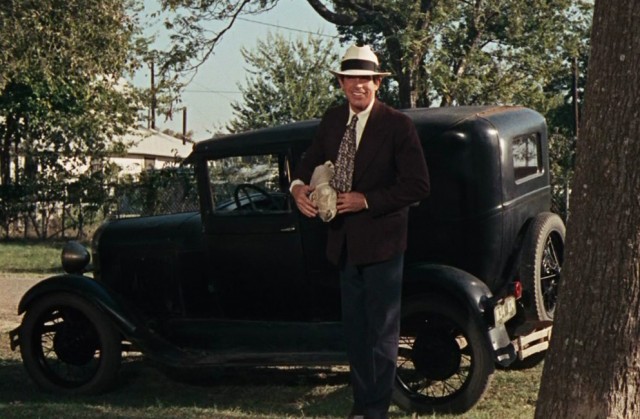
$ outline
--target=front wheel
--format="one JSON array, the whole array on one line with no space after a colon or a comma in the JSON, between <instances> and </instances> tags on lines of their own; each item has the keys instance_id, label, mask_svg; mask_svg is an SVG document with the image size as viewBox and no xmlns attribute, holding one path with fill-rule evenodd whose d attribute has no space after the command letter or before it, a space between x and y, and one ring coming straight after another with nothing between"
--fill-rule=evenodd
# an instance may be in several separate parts
<instances>
[{"instance_id":1,"label":"front wheel","mask_svg":"<svg viewBox=\"0 0 640 419\"><path fill-rule=\"evenodd\" d=\"M453 302L437 296L430 295L403 303L400 343L398 356L396 381L393 395L395 403L405 410L420 413L464 413L473 407L481 398L488 387L494 371L494 362L486 340L481 330L466 311Z\"/></svg>"},{"instance_id":2,"label":"front wheel","mask_svg":"<svg viewBox=\"0 0 640 419\"><path fill-rule=\"evenodd\" d=\"M20 342L21 354L25 368L33 380L43 389L52 392L70 394L97 394L110 388L116 381L121 359L121 338L106 315L89 302L77 295L65 293L57 293L42 297L29 307L24 317L20 332Z\"/></svg>"}]
</instances>

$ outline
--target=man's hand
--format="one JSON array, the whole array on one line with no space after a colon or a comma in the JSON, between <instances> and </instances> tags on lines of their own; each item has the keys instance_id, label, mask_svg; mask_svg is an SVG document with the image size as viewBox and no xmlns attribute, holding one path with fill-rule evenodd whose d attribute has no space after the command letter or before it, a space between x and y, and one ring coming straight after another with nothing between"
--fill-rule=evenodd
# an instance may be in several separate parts
<instances>
[{"instance_id":1,"label":"man's hand","mask_svg":"<svg viewBox=\"0 0 640 419\"><path fill-rule=\"evenodd\" d=\"M309 198L309 194L315 190L308 185L304 185L300 184L292 187L291 192L292 195L300 212L306 216L312 218L317 216L318 212L317 208L314 204Z\"/></svg>"},{"instance_id":2,"label":"man's hand","mask_svg":"<svg viewBox=\"0 0 640 419\"><path fill-rule=\"evenodd\" d=\"M348 213L353 212L358 212L367 208L367 205L365 195L359 192L352 192L354 191L346 193L339 193L337 197L337 208L338 214Z\"/></svg>"}]
</instances>

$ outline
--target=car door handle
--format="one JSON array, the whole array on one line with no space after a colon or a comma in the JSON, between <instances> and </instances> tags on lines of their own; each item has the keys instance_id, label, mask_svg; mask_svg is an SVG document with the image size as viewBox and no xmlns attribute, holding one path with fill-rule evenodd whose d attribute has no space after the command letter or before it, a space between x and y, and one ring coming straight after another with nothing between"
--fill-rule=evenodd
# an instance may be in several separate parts
<instances>
[{"instance_id":1,"label":"car door handle","mask_svg":"<svg viewBox=\"0 0 640 419\"><path fill-rule=\"evenodd\" d=\"M296 227L294 226L288 226L290 227L285 227L280 230L282 232L289 232L296 231Z\"/></svg>"}]
</instances>

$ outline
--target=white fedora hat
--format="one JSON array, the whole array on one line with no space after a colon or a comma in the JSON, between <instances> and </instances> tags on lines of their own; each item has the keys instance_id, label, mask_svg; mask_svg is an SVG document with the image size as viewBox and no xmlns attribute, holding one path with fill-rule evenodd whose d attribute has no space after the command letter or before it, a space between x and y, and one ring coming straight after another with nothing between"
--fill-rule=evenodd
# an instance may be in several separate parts
<instances>
[{"instance_id":1,"label":"white fedora hat","mask_svg":"<svg viewBox=\"0 0 640 419\"><path fill-rule=\"evenodd\" d=\"M354 46L349 47L342 59L340 70L331 70L329 71L335 75L354 76L387 76L392 73L386 72L380 72L378 59L371 49L369 45L361 46L352 45Z\"/></svg>"}]
</instances>

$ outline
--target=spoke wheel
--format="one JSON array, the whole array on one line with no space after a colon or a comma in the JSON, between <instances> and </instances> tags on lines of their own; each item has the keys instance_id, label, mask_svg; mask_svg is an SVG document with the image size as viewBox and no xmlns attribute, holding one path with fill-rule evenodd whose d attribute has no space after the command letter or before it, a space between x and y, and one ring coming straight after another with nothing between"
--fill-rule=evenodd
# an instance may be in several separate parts
<instances>
[{"instance_id":1,"label":"spoke wheel","mask_svg":"<svg viewBox=\"0 0 640 419\"><path fill-rule=\"evenodd\" d=\"M454 303L437 296L426 296L422 298L413 299L403 304L402 327L398 356L396 381L394 391L394 401L405 410L420 413L463 413L472 408L482 396L488 387L494 370L493 360L486 341L479 328L466 312Z\"/></svg>"},{"instance_id":2,"label":"spoke wheel","mask_svg":"<svg viewBox=\"0 0 640 419\"><path fill-rule=\"evenodd\" d=\"M20 333L20 343L22 359L26 369L33 380L42 388L48 391L71 394L96 394L106 390L115 384L121 359L121 341L119 335L107 317L93 305L79 296L63 293L44 296L29 307L24 317Z\"/></svg>"},{"instance_id":3,"label":"spoke wheel","mask_svg":"<svg viewBox=\"0 0 640 419\"><path fill-rule=\"evenodd\" d=\"M528 317L542 321L553 321L558 295L558 289L561 278L561 269L564 258L565 227L560 217L551 213L542 213L533 220L524 243L520 269L520 276L524 290L529 296Z\"/></svg>"}]
</instances>

